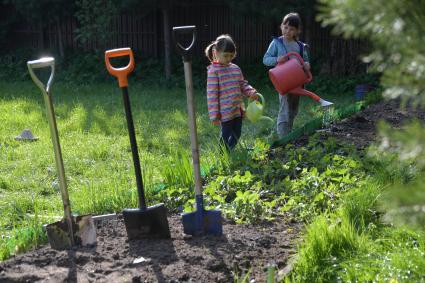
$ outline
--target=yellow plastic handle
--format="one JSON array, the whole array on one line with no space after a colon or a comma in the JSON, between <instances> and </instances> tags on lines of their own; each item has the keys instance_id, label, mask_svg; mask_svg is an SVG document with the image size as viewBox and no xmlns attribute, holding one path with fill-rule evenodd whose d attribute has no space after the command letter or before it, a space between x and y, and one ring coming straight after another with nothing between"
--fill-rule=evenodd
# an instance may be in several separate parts
<instances>
[{"instance_id":1,"label":"yellow plastic handle","mask_svg":"<svg viewBox=\"0 0 425 283\"><path fill-rule=\"evenodd\" d=\"M265 100L263 96L259 93L256 94L259 96L259 97L261 101L261 103L263 106L264 108L265 104Z\"/></svg>"},{"instance_id":2,"label":"yellow plastic handle","mask_svg":"<svg viewBox=\"0 0 425 283\"><path fill-rule=\"evenodd\" d=\"M114 76L118 78L119 86L120 88L127 87L128 85L128 81L127 77L134 69L134 56L132 51L131 48L121 48L117 49L114 49L105 51L105 61L106 67L109 73ZM129 56L130 58L129 64L127 66L118 68L113 67L110 62L110 58L121 57L123 56Z\"/></svg>"}]
</instances>

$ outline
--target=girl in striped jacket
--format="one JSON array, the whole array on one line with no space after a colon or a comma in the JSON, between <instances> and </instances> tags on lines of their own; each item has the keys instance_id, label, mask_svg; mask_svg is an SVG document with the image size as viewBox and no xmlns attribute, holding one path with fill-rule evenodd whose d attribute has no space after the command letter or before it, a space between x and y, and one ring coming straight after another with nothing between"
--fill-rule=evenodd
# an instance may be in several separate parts
<instances>
[{"instance_id":1,"label":"girl in striped jacket","mask_svg":"<svg viewBox=\"0 0 425 283\"><path fill-rule=\"evenodd\" d=\"M205 53L211 63L208 67L207 88L207 97L209 118L216 125L221 125L221 135L220 140L228 150L233 149L236 145L241 135L242 121L244 110L243 96L253 99L258 99L257 91L244 79L241 69L235 64L231 62L235 57L236 53L236 47L232 38L228 35L221 35L205 49Z\"/></svg>"}]
</instances>

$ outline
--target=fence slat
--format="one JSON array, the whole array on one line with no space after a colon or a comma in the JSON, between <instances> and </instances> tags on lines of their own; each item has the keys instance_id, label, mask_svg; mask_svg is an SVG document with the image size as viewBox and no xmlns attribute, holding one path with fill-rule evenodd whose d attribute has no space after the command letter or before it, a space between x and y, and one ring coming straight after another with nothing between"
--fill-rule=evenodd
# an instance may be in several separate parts
<instances>
[{"instance_id":1,"label":"fence slat","mask_svg":"<svg viewBox=\"0 0 425 283\"><path fill-rule=\"evenodd\" d=\"M260 61L270 42L272 35L276 35L277 28L276 23L260 21L254 22L247 16L240 18L236 18L233 11L224 6L210 3L207 7L205 3L188 7L175 7L169 11L169 19L170 27L180 25L196 25L198 29L198 42L194 49L194 55L204 57L203 52L206 46L220 34L229 33L234 37L238 48L238 61ZM111 36L106 45L112 48L130 46L144 57L163 57L164 42L163 38L162 15L161 11L153 11L147 14L140 15L132 13L119 15L113 18L108 28ZM341 73L346 74L358 72L365 68L358 58L361 53L368 49L369 45L363 40L346 40L331 35L329 29L320 27L320 23L313 22L309 28L310 57L322 57L326 59L323 68L332 73ZM49 24L43 31L38 25L28 24L19 27L15 32L11 42L17 42L18 47L30 46L36 48L56 49L58 45L57 26ZM67 17L61 20L61 27L63 35L63 43L65 48L74 50L81 48L76 40L75 30L77 26L77 20L72 17ZM82 46L83 50L92 50L100 47L99 39L93 38Z\"/></svg>"}]
</instances>

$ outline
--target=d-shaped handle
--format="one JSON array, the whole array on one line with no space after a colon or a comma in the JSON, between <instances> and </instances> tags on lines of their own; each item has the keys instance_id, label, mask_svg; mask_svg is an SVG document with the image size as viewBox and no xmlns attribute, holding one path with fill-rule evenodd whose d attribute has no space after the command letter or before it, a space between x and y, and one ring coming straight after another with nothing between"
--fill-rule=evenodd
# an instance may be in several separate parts
<instances>
[{"instance_id":1,"label":"d-shaped handle","mask_svg":"<svg viewBox=\"0 0 425 283\"><path fill-rule=\"evenodd\" d=\"M134 69L134 56L132 51L131 48L121 48L117 49L114 49L105 51L105 61L106 67L109 73L114 76L118 78L119 86L120 88L127 87L128 85L128 81L127 77ZM124 67L116 68L112 66L110 62L110 58L121 57L123 56L129 56L130 60L128 65Z\"/></svg>"},{"instance_id":2,"label":"d-shaped handle","mask_svg":"<svg viewBox=\"0 0 425 283\"><path fill-rule=\"evenodd\" d=\"M261 103L263 106L264 108L265 106L265 100L263 96L259 93L256 94L259 96L259 97L261 101Z\"/></svg>"},{"instance_id":3,"label":"d-shaped handle","mask_svg":"<svg viewBox=\"0 0 425 283\"><path fill-rule=\"evenodd\" d=\"M289 57L291 56L293 56L297 57L297 58L301 64L302 65L304 64L304 60L303 59L300 55L299 53L295 52L289 52L283 56L285 57L283 58L286 58L286 60L281 63L283 63L287 61L288 59L289 61Z\"/></svg>"},{"instance_id":4,"label":"d-shaped handle","mask_svg":"<svg viewBox=\"0 0 425 283\"><path fill-rule=\"evenodd\" d=\"M34 82L42 91L44 93L48 94L52 83L53 83L53 81L55 70L55 59L52 57L44 57L37 60L29 61L27 62L27 66L31 77ZM34 68L35 69L45 68L43 67L51 67L51 72L46 86L43 84L34 72Z\"/></svg>"},{"instance_id":5,"label":"d-shaped handle","mask_svg":"<svg viewBox=\"0 0 425 283\"><path fill-rule=\"evenodd\" d=\"M196 39L196 26L181 26L177 27L173 27L173 39L176 45L177 49L182 56L184 61L190 61L191 57L191 50L193 47L195 43ZM189 34L187 33L192 33L192 40L189 46L187 47L182 46L179 42L178 38L179 34Z\"/></svg>"},{"instance_id":6,"label":"d-shaped handle","mask_svg":"<svg viewBox=\"0 0 425 283\"><path fill-rule=\"evenodd\" d=\"M288 60L289 60L289 56L293 56L297 57L297 58L300 63L302 68L304 65L304 61L300 54L296 52L289 52L284 56L287 60L283 61L280 63L278 64L283 64ZM306 71L305 71L307 78L306 84L307 83L311 82L312 78L313 78L310 70Z\"/></svg>"}]
</instances>

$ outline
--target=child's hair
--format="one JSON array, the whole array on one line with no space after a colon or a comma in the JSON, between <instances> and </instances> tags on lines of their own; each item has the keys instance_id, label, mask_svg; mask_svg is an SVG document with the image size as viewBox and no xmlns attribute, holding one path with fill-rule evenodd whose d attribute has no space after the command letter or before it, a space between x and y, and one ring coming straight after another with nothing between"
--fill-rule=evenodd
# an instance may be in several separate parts
<instances>
[{"instance_id":1,"label":"child's hair","mask_svg":"<svg viewBox=\"0 0 425 283\"><path fill-rule=\"evenodd\" d=\"M206 47L205 52L206 57L212 62L214 61L213 54L213 49L217 52L223 52L236 53L236 46L233 40L230 35L226 34L225 34L218 36L215 41L214 41Z\"/></svg>"},{"instance_id":2,"label":"child's hair","mask_svg":"<svg viewBox=\"0 0 425 283\"><path fill-rule=\"evenodd\" d=\"M300 31L302 24L301 19L298 13L296 13L292 12L284 16L283 20L282 21L282 25L287 25L295 28ZM296 34L295 39L298 40L298 35L297 36Z\"/></svg>"}]
</instances>

